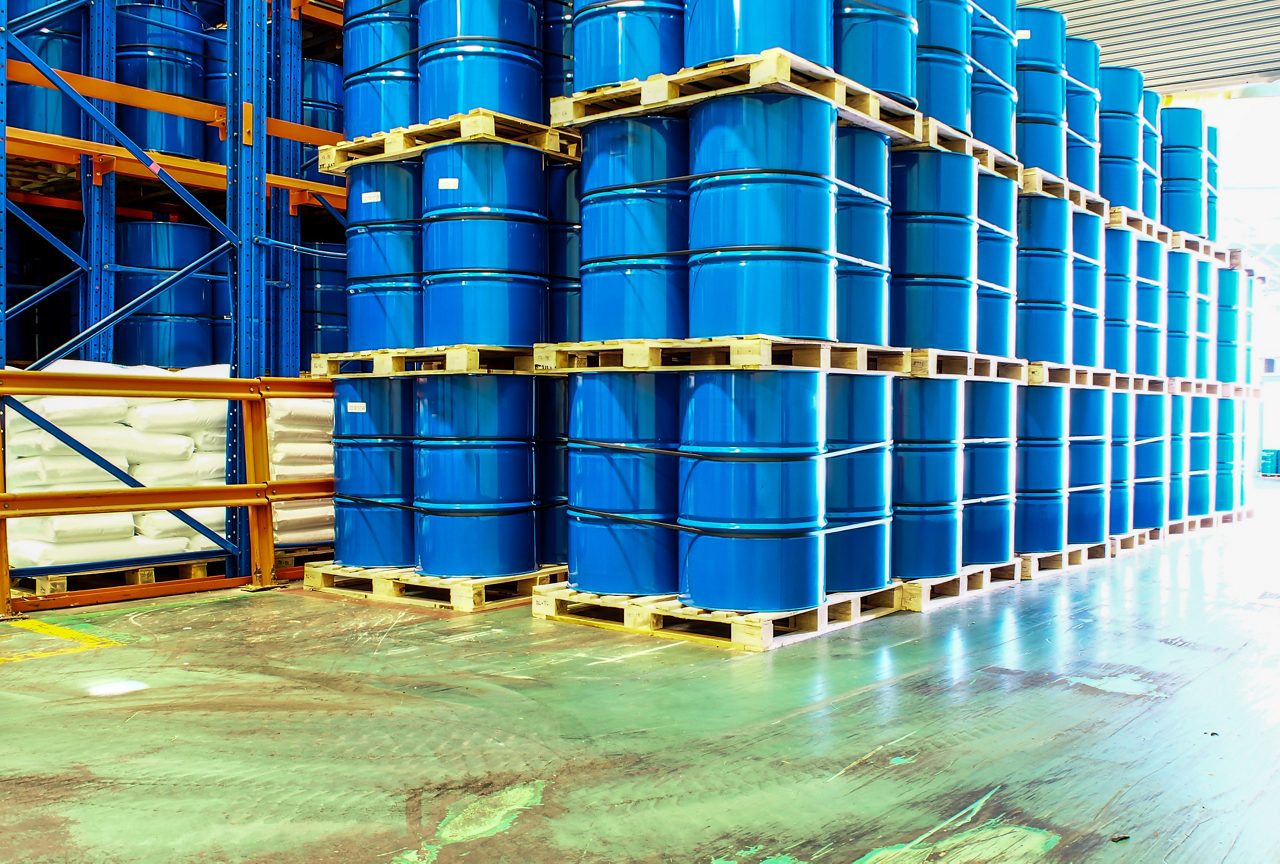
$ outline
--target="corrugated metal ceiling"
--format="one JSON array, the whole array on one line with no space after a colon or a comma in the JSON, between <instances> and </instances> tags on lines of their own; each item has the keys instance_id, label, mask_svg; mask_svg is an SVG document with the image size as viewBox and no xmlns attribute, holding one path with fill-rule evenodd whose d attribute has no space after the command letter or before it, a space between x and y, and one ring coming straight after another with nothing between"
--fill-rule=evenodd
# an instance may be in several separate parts
<instances>
[{"instance_id":1,"label":"corrugated metal ceiling","mask_svg":"<svg viewBox=\"0 0 1280 864\"><path fill-rule=\"evenodd\" d=\"M1206 89L1280 79L1280 0L1040 0L1019 5L1053 8L1067 15L1069 35L1093 39L1101 45L1103 64L1133 66L1145 72L1147 86L1165 92Z\"/></svg>"}]
</instances>

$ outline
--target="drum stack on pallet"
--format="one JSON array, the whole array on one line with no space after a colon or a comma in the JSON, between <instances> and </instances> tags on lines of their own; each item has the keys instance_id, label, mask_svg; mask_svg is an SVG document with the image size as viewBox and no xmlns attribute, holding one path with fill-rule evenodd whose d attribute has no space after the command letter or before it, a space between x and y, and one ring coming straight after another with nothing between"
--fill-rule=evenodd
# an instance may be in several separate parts
<instances>
[{"instance_id":1,"label":"drum stack on pallet","mask_svg":"<svg viewBox=\"0 0 1280 864\"><path fill-rule=\"evenodd\" d=\"M410 586L457 587L459 578L519 580L538 617L764 650L906 608L920 612L973 591L1108 556L1163 534L1242 518L1243 399L1252 393L1247 348L1250 278L1206 239L1174 234L1154 221L1160 130L1138 72L1099 67L1096 45L1066 38L1063 17L1045 10L923 0L916 22L908 5L653 0L579 4L568 22L561 4L525 33L492 29L528 19L536 3L422 4L420 76L417 124L322 149L321 167L351 176L350 322L386 328L359 353L316 356L314 372L338 377L338 565L311 568L310 585L331 591L364 578L370 594L405 596ZM572 25L572 76L543 62L550 108L512 101L532 90L532 53L507 67L538 31L560 37ZM433 6L507 11L506 15L431 16ZM1226 379L1204 365L1225 353L1239 359ZM568 586L534 565L567 561ZM1165 355L1177 343L1187 361L1176 376ZM434 57L455 43L466 59L446 65ZM1177 293L1170 275L1173 255L1187 258ZM371 251L410 250L395 266ZM1113 209L1104 196L1113 188L1128 197ZM1214 475L1215 501L1195 482ZM409 203L422 194L421 222Z\"/></svg>"}]
</instances>

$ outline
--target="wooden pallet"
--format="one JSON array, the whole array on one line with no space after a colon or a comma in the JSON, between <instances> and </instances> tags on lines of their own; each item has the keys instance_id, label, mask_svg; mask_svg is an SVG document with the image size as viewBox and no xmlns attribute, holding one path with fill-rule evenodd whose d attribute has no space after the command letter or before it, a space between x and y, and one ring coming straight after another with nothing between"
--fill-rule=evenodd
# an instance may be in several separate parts
<instances>
[{"instance_id":1,"label":"wooden pallet","mask_svg":"<svg viewBox=\"0 0 1280 864\"><path fill-rule=\"evenodd\" d=\"M1199 396L1219 396L1223 387L1220 382L1180 378L1166 379L1167 392L1176 395Z\"/></svg>"},{"instance_id":2,"label":"wooden pallet","mask_svg":"<svg viewBox=\"0 0 1280 864\"><path fill-rule=\"evenodd\" d=\"M899 585L871 591L830 594L819 607L799 612L767 613L744 613L707 610L683 605L677 595L633 597L582 592L566 586L549 585L535 588L532 610L534 618L586 625L619 632L688 641L723 648L762 652L818 637L896 612L901 609Z\"/></svg>"},{"instance_id":3,"label":"wooden pallet","mask_svg":"<svg viewBox=\"0 0 1280 864\"><path fill-rule=\"evenodd\" d=\"M312 563L332 560L334 552L333 545L282 550L277 550L275 556L275 569L282 569L302 566L308 563Z\"/></svg>"},{"instance_id":4,"label":"wooden pallet","mask_svg":"<svg viewBox=\"0 0 1280 864\"><path fill-rule=\"evenodd\" d=\"M13 576L12 589L15 595L41 597L75 591L84 588L126 585L143 585L169 581L201 579L209 578L211 569L221 574L225 567L225 560L220 558L168 564L145 564L134 566L99 568L88 566L84 569L55 575Z\"/></svg>"},{"instance_id":5,"label":"wooden pallet","mask_svg":"<svg viewBox=\"0 0 1280 864\"><path fill-rule=\"evenodd\" d=\"M527 602L537 587L562 582L567 576L566 565L546 565L531 573L497 577L449 578L419 575L413 568L363 568L338 565L330 561L305 565L304 589L361 600L387 602L470 613L509 607Z\"/></svg>"},{"instance_id":6,"label":"wooden pallet","mask_svg":"<svg viewBox=\"0 0 1280 864\"><path fill-rule=\"evenodd\" d=\"M386 349L312 355L311 377L379 377L439 373L533 372L533 350L528 348L510 348L470 345L419 348ZM351 370L351 365L358 365L358 371Z\"/></svg>"},{"instance_id":7,"label":"wooden pallet","mask_svg":"<svg viewBox=\"0 0 1280 864\"><path fill-rule=\"evenodd\" d=\"M1170 522L1165 528L1165 533L1169 536L1183 535L1193 533L1201 529L1201 517L1190 517L1186 519Z\"/></svg>"},{"instance_id":8,"label":"wooden pallet","mask_svg":"<svg viewBox=\"0 0 1280 864\"><path fill-rule=\"evenodd\" d=\"M1231 250L1218 248L1215 244L1202 237L1185 232L1173 232L1170 241L1171 248L1175 250L1186 250L1212 259L1217 263L1227 267L1231 266L1232 259Z\"/></svg>"},{"instance_id":9,"label":"wooden pallet","mask_svg":"<svg viewBox=\"0 0 1280 864\"><path fill-rule=\"evenodd\" d=\"M1171 243L1173 232L1169 228L1139 212L1126 207L1112 205L1109 210L1108 225L1113 228L1128 228L1147 238L1167 245Z\"/></svg>"},{"instance_id":10,"label":"wooden pallet","mask_svg":"<svg viewBox=\"0 0 1280 864\"><path fill-rule=\"evenodd\" d=\"M1045 553L1020 553L1020 575L1022 580L1029 580L1037 578L1044 574L1073 568L1111 557L1109 542L1093 544L1082 544L1072 545L1061 551Z\"/></svg>"},{"instance_id":11,"label":"wooden pallet","mask_svg":"<svg viewBox=\"0 0 1280 864\"><path fill-rule=\"evenodd\" d=\"M924 613L963 599L970 594L1003 585L1015 584L1020 581L1020 563L1016 560L996 565L977 565L964 568L958 575L900 581L902 609L909 611Z\"/></svg>"},{"instance_id":12,"label":"wooden pallet","mask_svg":"<svg viewBox=\"0 0 1280 864\"><path fill-rule=\"evenodd\" d=\"M976 379L993 379L1004 380L1025 385L1028 380L1028 365L1025 360L929 348L910 350L910 373L911 377L934 378L945 378L956 377Z\"/></svg>"},{"instance_id":13,"label":"wooden pallet","mask_svg":"<svg viewBox=\"0 0 1280 864\"><path fill-rule=\"evenodd\" d=\"M1018 160L932 117L923 117L920 141L896 146L895 150L931 149L960 153L974 157L978 162L980 170L1010 179L1021 186L1025 169Z\"/></svg>"},{"instance_id":14,"label":"wooden pallet","mask_svg":"<svg viewBox=\"0 0 1280 864\"><path fill-rule=\"evenodd\" d=\"M551 128L542 124L479 108L467 113L391 130L319 147L318 164L320 172L341 175L353 166L378 162L404 161L418 156L430 148L464 141L505 143L530 147L560 161L577 162L581 157L581 138L576 132Z\"/></svg>"},{"instance_id":15,"label":"wooden pallet","mask_svg":"<svg viewBox=\"0 0 1280 864\"><path fill-rule=\"evenodd\" d=\"M899 142L919 142L923 117L918 112L826 68L776 47L757 54L739 56L670 74L656 74L642 81L634 80L551 100L551 121L553 128L574 127L610 118L682 113L693 105L711 98L751 93L770 92L816 97L835 107L840 123L875 130Z\"/></svg>"},{"instance_id":16,"label":"wooden pallet","mask_svg":"<svg viewBox=\"0 0 1280 864\"><path fill-rule=\"evenodd\" d=\"M910 367L908 350L865 345L828 343L812 340L784 339L761 335L704 339L657 339L547 344L534 347L533 364L536 371L569 372L727 370L769 370L802 368L854 372L906 373Z\"/></svg>"},{"instance_id":17,"label":"wooden pallet","mask_svg":"<svg viewBox=\"0 0 1280 864\"><path fill-rule=\"evenodd\" d=\"M1108 546L1110 557L1116 557L1124 553L1134 551L1154 541L1149 529L1137 529L1121 535L1113 535L1109 537Z\"/></svg>"},{"instance_id":18,"label":"wooden pallet","mask_svg":"<svg viewBox=\"0 0 1280 864\"><path fill-rule=\"evenodd\" d=\"M1112 370L1078 365L1062 364L1045 361L1036 361L1029 364L1028 373L1028 384L1033 385L1067 385L1072 386L1113 388L1116 384L1116 374Z\"/></svg>"},{"instance_id":19,"label":"wooden pallet","mask_svg":"<svg viewBox=\"0 0 1280 864\"><path fill-rule=\"evenodd\" d=\"M1114 389L1124 392L1147 393L1180 393L1179 386L1175 382L1183 379L1169 379L1152 376L1114 373ZM1186 395L1192 395L1189 389Z\"/></svg>"},{"instance_id":20,"label":"wooden pallet","mask_svg":"<svg viewBox=\"0 0 1280 864\"><path fill-rule=\"evenodd\" d=\"M1068 200L1076 208L1104 218L1109 218L1109 203L1097 194L1039 168L1024 168L1022 174L1022 195L1040 195Z\"/></svg>"}]
</instances>

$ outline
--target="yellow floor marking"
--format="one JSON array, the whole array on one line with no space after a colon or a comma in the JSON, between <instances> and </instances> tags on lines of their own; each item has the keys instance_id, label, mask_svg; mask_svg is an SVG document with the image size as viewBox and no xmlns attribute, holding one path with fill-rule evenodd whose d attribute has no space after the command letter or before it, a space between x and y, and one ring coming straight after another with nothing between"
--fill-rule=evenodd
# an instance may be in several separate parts
<instances>
[{"instance_id":1,"label":"yellow floor marking","mask_svg":"<svg viewBox=\"0 0 1280 864\"><path fill-rule=\"evenodd\" d=\"M67 628L35 620L18 620L3 623L41 635L71 641L73 645L61 648L29 651L9 656L0 656L0 665L48 657L58 656L118 646L124 644L107 638L84 633Z\"/></svg>"}]
</instances>

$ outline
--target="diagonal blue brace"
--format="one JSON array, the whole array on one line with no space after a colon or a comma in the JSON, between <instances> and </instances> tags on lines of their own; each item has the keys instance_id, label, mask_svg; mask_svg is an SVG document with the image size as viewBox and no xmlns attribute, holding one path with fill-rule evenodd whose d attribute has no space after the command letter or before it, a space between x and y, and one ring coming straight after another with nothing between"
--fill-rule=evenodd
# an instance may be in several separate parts
<instances>
[{"instance_id":1,"label":"diagonal blue brace","mask_svg":"<svg viewBox=\"0 0 1280 864\"><path fill-rule=\"evenodd\" d=\"M228 241L234 241L238 239L231 229L188 190L168 173L100 111L73 88L51 67L11 32L6 32L8 44L43 75L95 122L110 132L116 139L138 162L146 167L177 196Z\"/></svg>"},{"instance_id":2,"label":"diagonal blue brace","mask_svg":"<svg viewBox=\"0 0 1280 864\"><path fill-rule=\"evenodd\" d=\"M87 261L27 213L15 203L10 201L7 209L57 250L74 263L83 271L90 269Z\"/></svg>"},{"instance_id":3,"label":"diagonal blue brace","mask_svg":"<svg viewBox=\"0 0 1280 864\"><path fill-rule=\"evenodd\" d=\"M50 285L29 296L13 307L5 311L5 320L9 321L29 310L48 297L59 292L64 287L80 277L82 271L74 270L60 278Z\"/></svg>"},{"instance_id":4,"label":"diagonal blue brace","mask_svg":"<svg viewBox=\"0 0 1280 864\"><path fill-rule=\"evenodd\" d=\"M347 225L345 215L331 204L324 195L317 193L312 193L328 213L345 229Z\"/></svg>"},{"instance_id":5,"label":"diagonal blue brace","mask_svg":"<svg viewBox=\"0 0 1280 864\"><path fill-rule=\"evenodd\" d=\"M143 484L87 446L13 397L5 396L3 402L5 407L12 410L32 423L130 488L146 488ZM182 510L169 510L168 512L184 524L231 555L236 555L240 552L235 545L195 519Z\"/></svg>"},{"instance_id":6,"label":"diagonal blue brace","mask_svg":"<svg viewBox=\"0 0 1280 864\"><path fill-rule=\"evenodd\" d=\"M87 4L89 0L62 0L64 1L45 6L10 20L10 30L20 35L37 29L57 17Z\"/></svg>"}]
</instances>

